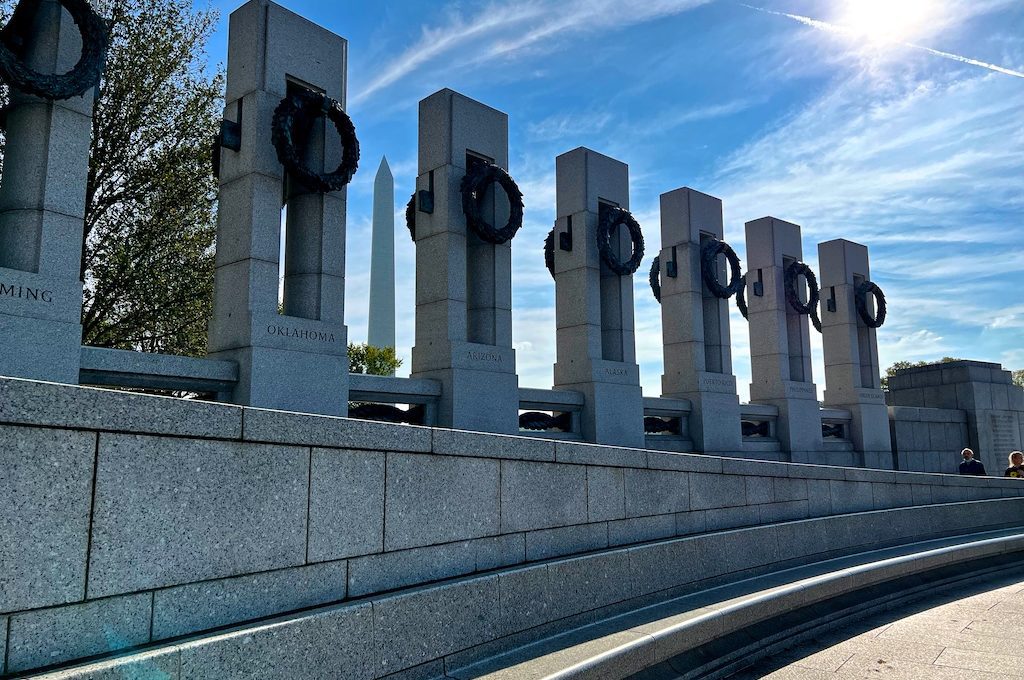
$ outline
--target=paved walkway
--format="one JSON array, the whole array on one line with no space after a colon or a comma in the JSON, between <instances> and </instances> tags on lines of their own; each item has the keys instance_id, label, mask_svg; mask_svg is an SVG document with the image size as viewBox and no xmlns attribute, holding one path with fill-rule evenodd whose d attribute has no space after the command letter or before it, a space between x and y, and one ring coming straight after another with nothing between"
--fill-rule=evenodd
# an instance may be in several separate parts
<instances>
[{"instance_id":1,"label":"paved walkway","mask_svg":"<svg viewBox=\"0 0 1024 680\"><path fill-rule=\"evenodd\" d=\"M882 678L889 680L995 680L1024 678L1024 573L1003 574L993 577L987 577L938 593L934 597L848 625L774 656L739 674L732 676L732 680L752 680L756 678L775 680L849 680L855 678Z\"/></svg>"}]
</instances>

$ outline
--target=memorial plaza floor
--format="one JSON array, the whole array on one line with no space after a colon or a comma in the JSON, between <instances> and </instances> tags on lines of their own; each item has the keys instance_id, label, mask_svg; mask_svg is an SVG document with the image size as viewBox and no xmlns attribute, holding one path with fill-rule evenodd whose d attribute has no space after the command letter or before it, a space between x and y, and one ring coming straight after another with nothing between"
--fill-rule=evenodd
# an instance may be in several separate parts
<instances>
[{"instance_id":1,"label":"memorial plaza floor","mask_svg":"<svg viewBox=\"0 0 1024 680\"><path fill-rule=\"evenodd\" d=\"M846 680L854 678L885 678L890 680L989 680L1024 678L1024 573L1002 573L984 577L936 593L929 598L846 625L779 653L738 674L731 676L731 680Z\"/></svg>"}]
</instances>

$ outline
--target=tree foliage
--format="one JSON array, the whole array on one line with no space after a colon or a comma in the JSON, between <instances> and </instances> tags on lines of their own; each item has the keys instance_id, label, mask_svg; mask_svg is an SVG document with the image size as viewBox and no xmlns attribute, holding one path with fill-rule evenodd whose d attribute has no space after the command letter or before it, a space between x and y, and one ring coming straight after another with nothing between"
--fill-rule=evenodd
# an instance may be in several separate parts
<instances>
[{"instance_id":1,"label":"tree foliage","mask_svg":"<svg viewBox=\"0 0 1024 680\"><path fill-rule=\"evenodd\" d=\"M83 266L86 286L83 316L84 343L100 346L195 355L206 354L206 326L212 310L216 185L210 168L211 141L220 120L222 76L208 74L202 55L218 16L211 10L193 12L191 0L97 0L96 9L112 22L112 40L95 110L88 185Z\"/></svg>"},{"instance_id":2,"label":"tree foliage","mask_svg":"<svg viewBox=\"0 0 1024 680\"><path fill-rule=\"evenodd\" d=\"M930 365L942 363L949 363L961 360L960 359L946 356L937 361L920 361L916 362L904 361L898 361L887 368L885 374L881 379L881 386L883 390L888 391L889 387L888 380L895 375L897 371L903 369Z\"/></svg>"},{"instance_id":3,"label":"tree foliage","mask_svg":"<svg viewBox=\"0 0 1024 680\"><path fill-rule=\"evenodd\" d=\"M888 391L888 379L895 375L898 370L908 368L935 364L938 363L949 363L961 360L953 357L944 357L938 361L920 361L916 362L902 361L898 361L886 369L886 373L881 380L883 390ZM1012 373L1012 381L1014 385L1024 388L1024 370L1014 370Z\"/></svg>"},{"instance_id":4,"label":"tree foliage","mask_svg":"<svg viewBox=\"0 0 1024 680\"><path fill-rule=\"evenodd\" d=\"M218 16L213 10L194 11L191 0L93 0L94 9L111 23L111 38L106 65L95 103L86 198L82 275L85 286L83 317L83 343L98 346L193 355L206 354L206 325L212 310L213 259L216 187L210 165L211 140L220 120L222 75L208 72L203 53ZM3 11L9 16L16 2L4 0Z\"/></svg>"},{"instance_id":5,"label":"tree foliage","mask_svg":"<svg viewBox=\"0 0 1024 680\"><path fill-rule=\"evenodd\" d=\"M348 348L348 354L351 373L382 375L386 376L393 375L402 364L403 360L397 357L395 349L390 347L378 347L365 343L359 344L349 343Z\"/></svg>"}]
</instances>

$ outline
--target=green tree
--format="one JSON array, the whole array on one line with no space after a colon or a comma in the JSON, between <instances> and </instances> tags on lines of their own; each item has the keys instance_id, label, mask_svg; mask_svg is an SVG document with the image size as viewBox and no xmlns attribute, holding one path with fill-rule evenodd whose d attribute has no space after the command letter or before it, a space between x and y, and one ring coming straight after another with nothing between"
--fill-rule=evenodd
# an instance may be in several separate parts
<instances>
[{"instance_id":1,"label":"green tree","mask_svg":"<svg viewBox=\"0 0 1024 680\"><path fill-rule=\"evenodd\" d=\"M904 361L897 361L886 369L885 375L881 377L881 386L884 391L889 391L889 378L893 377L897 371L902 369L929 365L959 361L960 359L946 356L937 361L920 361L916 362Z\"/></svg>"},{"instance_id":2,"label":"green tree","mask_svg":"<svg viewBox=\"0 0 1024 680\"><path fill-rule=\"evenodd\" d=\"M1012 372L1012 380L1014 384L1020 387L1024 388L1024 369L1020 370L1016 370Z\"/></svg>"},{"instance_id":3,"label":"green tree","mask_svg":"<svg viewBox=\"0 0 1024 680\"><path fill-rule=\"evenodd\" d=\"M402 365L403 361L397 357L395 349L390 347L378 347L365 343L359 344L349 343L348 348L348 354L351 373L367 374L388 376L393 374Z\"/></svg>"},{"instance_id":4,"label":"green tree","mask_svg":"<svg viewBox=\"0 0 1024 680\"><path fill-rule=\"evenodd\" d=\"M206 354L206 325L212 310L213 257L216 187L210 166L211 140L218 126L223 79L219 73L209 71L203 55L218 14L211 10L194 11L191 0L93 0L93 8L111 23L111 40L104 75L99 87L95 107L86 201L82 270L84 283L83 343L97 346L192 355ZM4 0L3 9L8 16L13 9L14 0Z\"/></svg>"}]
</instances>

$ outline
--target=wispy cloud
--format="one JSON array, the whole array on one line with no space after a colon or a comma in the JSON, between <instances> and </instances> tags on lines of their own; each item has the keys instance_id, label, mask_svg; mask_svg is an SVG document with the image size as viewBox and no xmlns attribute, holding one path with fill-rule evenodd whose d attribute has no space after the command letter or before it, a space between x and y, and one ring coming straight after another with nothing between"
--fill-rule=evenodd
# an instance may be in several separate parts
<instances>
[{"instance_id":1,"label":"wispy cloud","mask_svg":"<svg viewBox=\"0 0 1024 680\"><path fill-rule=\"evenodd\" d=\"M440 56L451 52L463 45L504 27L509 27L538 16L541 8L534 4L522 4L511 7L507 5L492 6L468 20L454 13L446 25L434 28L424 26L419 40L382 68L380 72L351 99L354 104L358 104L405 77L421 66Z\"/></svg>"},{"instance_id":2,"label":"wispy cloud","mask_svg":"<svg viewBox=\"0 0 1024 680\"><path fill-rule=\"evenodd\" d=\"M615 118L609 111L597 112L589 111L580 113L570 112L559 113L529 124L527 128L527 141L532 142L559 141L570 135L583 134L595 134L604 131Z\"/></svg>"},{"instance_id":3,"label":"wispy cloud","mask_svg":"<svg viewBox=\"0 0 1024 680\"><path fill-rule=\"evenodd\" d=\"M353 89L365 112L367 154L374 142L387 149L399 185L396 235L400 351L407 361L413 340L415 250L406 233L401 212L415 173L415 117L405 109L430 88L451 85L510 113L511 172L527 196L525 224L513 244L513 324L522 386L549 387L555 354L554 287L540 256L542 241L554 218L554 155L581 143L630 163L631 204L647 236L648 257L634 281L638 357L645 394L659 395L662 368L661 311L647 287L645 271L658 245L658 192L685 184L724 198L727 240L743 255L743 222L769 213L804 225L804 258L817 269L815 243L842 236L870 246L874 279L885 289L891 313L879 336L882 364L952 355L1007 362L1008 367L1024 368L1024 350L1017 350L1024 311L1007 297L1024 283L1024 259L1016 254L1024 237L1024 96L1017 78L991 69L950 67L954 62L899 48L858 56L861 42L824 39L820 31L792 30L791 19L767 22L756 12L728 7L724 2L668 24L650 20L680 13L703 2L526 0L517 4L460 3L408 37L391 33L385 44L404 46L354 72ZM354 340L364 335L369 237L368 215L372 173L350 186L348 320ZM960 30L963 14L1006 9L1012 19L1020 16L1016 0L945 0L952 7L940 32L967 45L978 25ZM742 397L750 383L749 326L734 310L731 316L733 358ZM1007 27L1000 62L1020 66L1024 43ZM824 388L820 336L812 335L816 384ZM699 40L679 40L676 28L688 29L691 19ZM993 47L1002 27L983 33ZM615 31L648 20L643 30ZM402 116L381 115L391 105ZM713 62L699 62L713 51ZM913 38L931 44L935 37Z\"/></svg>"},{"instance_id":4,"label":"wispy cloud","mask_svg":"<svg viewBox=\"0 0 1024 680\"><path fill-rule=\"evenodd\" d=\"M804 258L816 268L815 242L843 236L871 247L873 276L888 293L890 315L878 338L882 365L902 359L930 359L957 353L998 362L1016 327L1018 310L1000 311L1000 294L1011 281L1024 281L1024 257L1016 247L1024 237L1024 212L1019 201L1024 192L1024 122L1017 113L1024 107L1024 94L1014 81L990 73L958 80L915 80L877 89L869 76L857 74L836 82L816 100L779 120L754 140L725 157L712 178L702 187L725 200L727 238L742 249L742 222L769 213L804 225ZM745 342L746 322L733 320L734 346ZM750 373L743 361L736 367L742 382Z\"/></svg>"},{"instance_id":5,"label":"wispy cloud","mask_svg":"<svg viewBox=\"0 0 1024 680\"><path fill-rule=\"evenodd\" d=\"M678 127L692 123L717 119L727 117L748 110L758 102L748 99L737 99L729 101L680 111L670 111L655 117L650 121L643 124L644 133L650 135L668 132Z\"/></svg>"},{"instance_id":6,"label":"wispy cloud","mask_svg":"<svg viewBox=\"0 0 1024 680\"><path fill-rule=\"evenodd\" d=\"M353 104L360 104L429 64L436 64L443 69L485 65L498 60L507 60L518 53L550 52L558 50L565 40L582 32L593 33L617 30L663 17L677 14L707 3L712 0L571 0L555 4L535 0L511 5L490 3L471 15L455 12L451 13L446 23L435 27L424 27L420 38L383 67L352 98Z\"/></svg>"},{"instance_id":7,"label":"wispy cloud","mask_svg":"<svg viewBox=\"0 0 1024 680\"><path fill-rule=\"evenodd\" d=\"M970 65L976 66L1000 73L1024 79L1024 72L1019 71L960 55L935 49L914 43L892 40L887 43L925 52L943 58ZM752 10L768 14L787 18L813 28L829 32L856 36L859 32L844 26L800 15L777 11L745 4L741 5Z\"/></svg>"}]
</instances>

